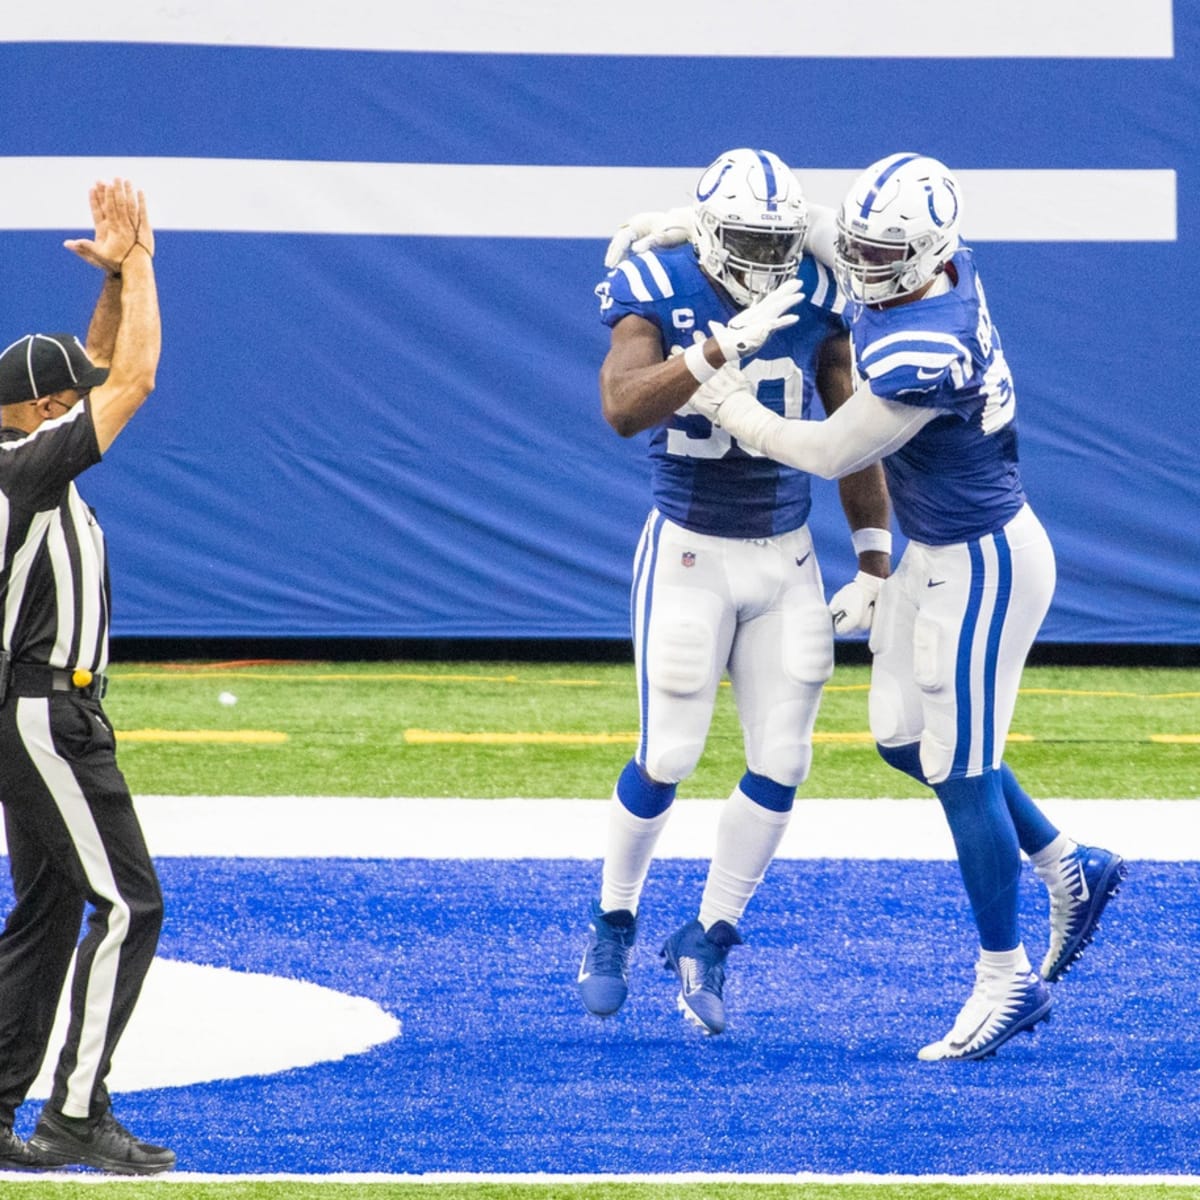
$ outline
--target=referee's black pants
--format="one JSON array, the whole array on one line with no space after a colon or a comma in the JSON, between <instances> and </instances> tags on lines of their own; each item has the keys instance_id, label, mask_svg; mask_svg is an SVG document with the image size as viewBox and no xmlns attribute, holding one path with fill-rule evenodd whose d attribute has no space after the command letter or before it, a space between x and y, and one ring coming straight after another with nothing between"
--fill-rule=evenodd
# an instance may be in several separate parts
<instances>
[{"instance_id":1,"label":"referee's black pants","mask_svg":"<svg viewBox=\"0 0 1200 1200\"><path fill-rule=\"evenodd\" d=\"M71 1117L99 1116L109 1105L105 1081L113 1052L132 1012L154 955L162 922L162 892L123 776L116 763L114 736L98 701L72 692L56 692L48 697L9 697L0 708L0 792L15 900L0 937L0 1125L10 1125L41 1067L72 954L76 952L67 1035L58 1058L49 1107ZM86 930L79 940L86 905Z\"/></svg>"}]
</instances>

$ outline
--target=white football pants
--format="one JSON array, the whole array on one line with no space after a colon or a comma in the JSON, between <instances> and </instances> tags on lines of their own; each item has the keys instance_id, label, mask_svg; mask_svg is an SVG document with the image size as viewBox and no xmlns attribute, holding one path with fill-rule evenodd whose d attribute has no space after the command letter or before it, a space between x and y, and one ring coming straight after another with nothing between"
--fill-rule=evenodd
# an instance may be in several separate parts
<instances>
[{"instance_id":1,"label":"white football pants","mask_svg":"<svg viewBox=\"0 0 1200 1200\"><path fill-rule=\"evenodd\" d=\"M1032 510L1027 505L1000 531L972 541L939 546L909 542L895 573L884 583L878 598L870 642L873 660L869 706L872 735L885 747L920 742L921 768L930 783L975 776L1000 766L1026 657L1049 607L1055 584L1055 560L1048 536Z\"/></svg>"},{"instance_id":2,"label":"white football pants","mask_svg":"<svg viewBox=\"0 0 1200 1200\"><path fill-rule=\"evenodd\" d=\"M746 540L691 533L653 510L647 520L636 555L631 608L640 711L640 740L635 760L655 781L673 784L692 773L704 747L720 680L727 669L742 726L747 767L786 787L803 783L811 762L811 738L823 687L833 671L833 637L819 569L808 527L767 539Z\"/></svg>"}]
</instances>

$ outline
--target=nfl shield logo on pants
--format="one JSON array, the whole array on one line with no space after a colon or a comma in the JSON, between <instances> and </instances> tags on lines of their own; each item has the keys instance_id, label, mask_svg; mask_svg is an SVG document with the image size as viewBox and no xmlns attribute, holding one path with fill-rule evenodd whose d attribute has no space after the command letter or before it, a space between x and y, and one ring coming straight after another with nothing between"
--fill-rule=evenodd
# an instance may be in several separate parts
<instances>
[{"instance_id":1,"label":"nfl shield logo on pants","mask_svg":"<svg viewBox=\"0 0 1200 1200\"><path fill-rule=\"evenodd\" d=\"M689 550L682 553L681 560L683 567L687 568L694 567L696 559L695 553Z\"/></svg>"}]
</instances>

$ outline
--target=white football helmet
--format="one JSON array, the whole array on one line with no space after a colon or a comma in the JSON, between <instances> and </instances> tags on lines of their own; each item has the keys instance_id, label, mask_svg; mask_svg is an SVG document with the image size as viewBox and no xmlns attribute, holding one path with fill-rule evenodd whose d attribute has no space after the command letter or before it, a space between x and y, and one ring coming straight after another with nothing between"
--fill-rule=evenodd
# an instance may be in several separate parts
<instances>
[{"instance_id":1,"label":"white football helmet","mask_svg":"<svg viewBox=\"0 0 1200 1200\"><path fill-rule=\"evenodd\" d=\"M962 189L953 175L939 160L913 153L899 153L880 160L867 169L850 188L838 214L835 267L840 287L856 300L865 304L876 304L916 292L939 273L958 248Z\"/></svg>"},{"instance_id":2,"label":"white football helmet","mask_svg":"<svg viewBox=\"0 0 1200 1200\"><path fill-rule=\"evenodd\" d=\"M770 151L739 148L721 155L701 175L694 193L696 224L694 244L702 268L724 287L736 304L744 308L795 274L809 222L808 209L796 177L781 159Z\"/></svg>"}]
</instances>

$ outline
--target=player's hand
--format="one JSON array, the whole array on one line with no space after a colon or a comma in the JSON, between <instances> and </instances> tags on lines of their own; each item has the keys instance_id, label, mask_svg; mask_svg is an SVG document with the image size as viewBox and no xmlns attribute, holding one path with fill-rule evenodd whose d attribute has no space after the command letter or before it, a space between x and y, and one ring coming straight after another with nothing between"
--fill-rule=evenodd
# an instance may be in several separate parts
<instances>
[{"instance_id":1,"label":"player's hand","mask_svg":"<svg viewBox=\"0 0 1200 1200\"><path fill-rule=\"evenodd\" d=\"M733 317L726 326L714 320L709 326L711 334L716 340L727 363L734 363L757 352L773 332L796 323L800 317L790 310L803 301L805 296L799 279L789 279Z\"/></svg>"},{"instance_id":2,"label":"player's hand","mask_svg":"<svg viewBox=\"0 0 1200 1200\"><path fill-rule=\"evenodd\" d=\"M722 424L721 419L723 411L727 416L735 409L748 404L757 409L762 409L750 383L735 363L724 366L692 395L690 403L693 408L718 426Z\"/></svg>"},{"instance_id":3,"label":"player's hand","mask_svg":"<svg viewBox=\"0 0 1200 1200\"><path fill-rule=\"evenodd\" d=\"M873 621L877 597L884 580L880 577L859 570L851 581L838 590L829 602L829 606L835 634L846 634L861 631L869 631Z\"/></svg>"},{"instance_id":4,"label":"player's hand","mask_svg":"<svg viewBox=\"0 0 1200 1200\"><path fill-rule=\"evenodd\" d=\"M696 235L693 209L684 207L665 211L645 212L636 214L618 228L606 251L605 266L611 270L627 257L654 248L675 246L691 240Z\"/></svg>"}]
</instances>

